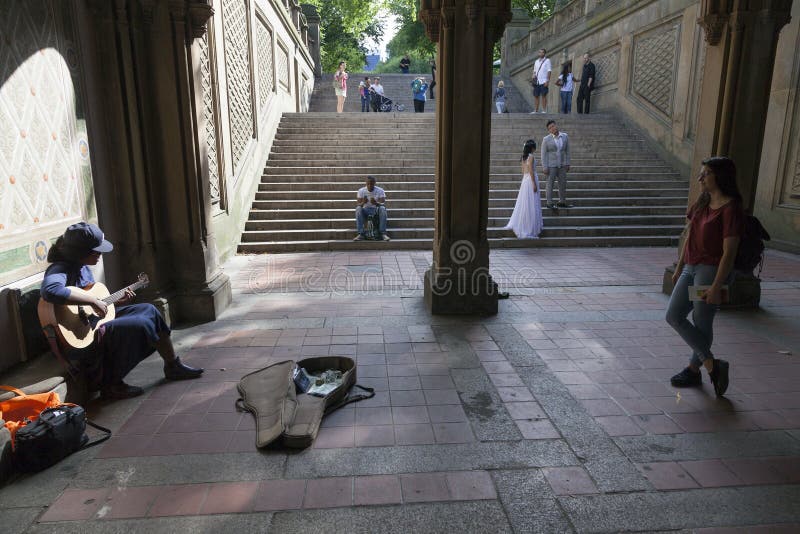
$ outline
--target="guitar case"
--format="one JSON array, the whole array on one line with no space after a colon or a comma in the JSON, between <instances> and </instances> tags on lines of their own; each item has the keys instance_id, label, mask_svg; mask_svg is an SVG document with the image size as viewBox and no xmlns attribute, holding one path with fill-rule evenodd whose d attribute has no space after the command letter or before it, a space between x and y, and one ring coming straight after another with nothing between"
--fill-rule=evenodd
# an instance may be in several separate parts
<instances>
[{"instance_id":1,"label":"guitar case","mask_svg":"<svg viewBox=\"0 0 800 534\"><path fill-rule=\"evenodd\" d=\"M352 358L331 356L310 358L295 362L291 360L282 361L245 375L237 386L241 398L237 400L237 408L254 414L256 425L256 447L262 448L278 440L286 447L302 449L311 445L318 433L323 417L346 404L373 397L374 389L356 385L356 367ZM304 368L309 374L317 375L327 370L338 370L342 372L343 383L324 397L320 397L297 392L293 375L296 366ZM351 395L351 390L355 386L367 393Z\"/></svg>"}]
</instances>

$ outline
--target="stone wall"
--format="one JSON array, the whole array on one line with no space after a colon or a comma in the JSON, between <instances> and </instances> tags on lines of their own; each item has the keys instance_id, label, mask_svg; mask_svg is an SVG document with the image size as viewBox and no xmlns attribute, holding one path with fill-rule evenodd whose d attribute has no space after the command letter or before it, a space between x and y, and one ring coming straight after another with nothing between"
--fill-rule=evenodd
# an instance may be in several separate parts
<instances>
[{"instance_id":1,"label":"stone wall","mask_svg":"<svg viewBox=\"0 0 800 534\"><path fill-rule=\"evenodd\" d=\"M769 245L800 254L800 53L800 2L795 1L792 8L791 21L781 32L778 43L776 62L773 75L764 142L762 151L756 199L755 214L769 231L773 239Z\"/></svg>"},{"instance_id":2,"label":"stone wall","mask_svg":"<svg viewBox=\"0 0 800 534\"><path fill-rule=\"evenodd\" d=\"M45 269L48 248L68 224L82 219L100 223L118 247L104 262L110 280L118 284L130 277L129 269L147 270L153 282L145 295L158 305L174 302L172 317L191 317L188 283L202 284L203 270L210 271L235 251L282 113L306 111L314 82L314 62L308 48L308 24L297 0L213 0L214 14L197 37L174 35L175 28L199 15L195 0L143 2L128 0L114 4L84 0L0 0L0 155L0 337L5 343L0 355L0 369L19 361L24 352L10 290L37 286ZM181 55L191 60L182 73ZM96 277L105 280L102 263ZM130 37L112 37L122 30Z\"/></svg>"},{"instance_id":3,"label":"stone wall","mask_svg":"<svg viewBox=\"0 0 800 534\"><path fill-rule=\"evenodd\" d=\"M68 224L81 220L96 220L89 144L86 125L86 104L82 83L82 72L76 35L68 4L64 2L37 0L26 2L0 0L0 101L0 339L11 341L17 339L17 330L10 305L9 290L30 285L29 277L45 270L48 247ZM20 359L13 343L5 343L0 355L0 368Z\"/></svg>"},{"instance_id":4,"label":"stone wall","mask_svg":"<svg viewBox=\"0 0 800 534\"><path fill-rule=\"evenodd\" d=\"M504 45L504 72L529 101L533 100L529 81L537 49L546 48L553 63L553 82L562 63L571 59L574 73L579 76L584 51L590 52L597 67L598 86L592 95L592 110L618 113L644 132L673 164L691 180L694 174L690 169L698 126L698 111L707 45L698 24L699 2L691 0L574 0L566 4L549 19L532 27L528 32L520 32L521 23L509 28ZM780 33L759 173L755 213L774 237L771 246L800 253L800 79L800 2L794 2L791 22ZM548 102L550 112L557 112L558 96Z\"/></svg>"},{"instance_id":5,"label":"stone wall","mask_svg":"<svg viewBox=\"0 0 800 534\"><path fill-rule=\"evenodd\" d=\"M559 98L554 83L564 62L572 61L574 76L579 77L583 65L582 56L586 51L591 54L597 70L597 83L592 95L592 111L618 111L658 143L666 157L678 168L688 172L693 146L694 127L702 70L700 59L705 45L697 23L698 3L693 0L574 0L566 4L549 19L534 27L525 36L507 43L506 72L529 102L533 101L529 80L537 50L545 47L553 65L548 111L557 113Z\"/></svg>"},{"instance_id":6,"label":"stone wall","mask_svg":"<svg viewBox=\"0 0 800 534\"><path fill-rule=\"evenodd\" d=\"M224 0L219 3L207 34L198 43L201 55L203 130L206 140L207 173L213 207L213 222L218 255L221 261L235 252L282 113L307 111L314 83L314 62L305 43L306 33L305 18L296 2L289 0Z\"/></svg>"}]
</instances>

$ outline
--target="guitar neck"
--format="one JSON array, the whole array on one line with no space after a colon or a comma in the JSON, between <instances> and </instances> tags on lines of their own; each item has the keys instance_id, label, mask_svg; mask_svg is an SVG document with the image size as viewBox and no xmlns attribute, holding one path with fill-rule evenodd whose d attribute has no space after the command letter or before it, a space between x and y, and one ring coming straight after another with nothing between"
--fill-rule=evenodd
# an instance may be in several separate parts
<instances>
[{"instance_id":1,"label":"guitar neck","mask_svg":"<svg viewBox=\"0 0 800 534\"><path fill-rule=\"evenodd\" d=\"M147 283L142 281L138 281L110 295L102 300L104 302L108 305L113 304L122 298L125 294L128 289L135 291L147 285Z\"/></svg>"}]
</instances>

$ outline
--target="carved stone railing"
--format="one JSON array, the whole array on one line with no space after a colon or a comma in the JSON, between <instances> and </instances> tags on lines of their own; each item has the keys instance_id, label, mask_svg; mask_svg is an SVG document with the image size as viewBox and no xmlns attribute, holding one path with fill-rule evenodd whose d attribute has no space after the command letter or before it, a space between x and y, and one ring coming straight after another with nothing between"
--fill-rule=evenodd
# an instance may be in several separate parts
<instances>
[{"instance_id":1,"label":"carved stone railing","mask_svg":"<svg viewBox=\"0 0 800 534\"><path fill-rule=\"evenodd\" d=\"M511 43L508 47L508 57L503 60L513 65L524 59L533 58L535 49L540 47L540 44L557 35L565 33L580 22L588 17L596 15L599 10L604 10L617 3L619 0L573 0L557 6L555 13L549 18L541 22L533 21L531 30L528 35Z\"/></svg>"}]
</instances>

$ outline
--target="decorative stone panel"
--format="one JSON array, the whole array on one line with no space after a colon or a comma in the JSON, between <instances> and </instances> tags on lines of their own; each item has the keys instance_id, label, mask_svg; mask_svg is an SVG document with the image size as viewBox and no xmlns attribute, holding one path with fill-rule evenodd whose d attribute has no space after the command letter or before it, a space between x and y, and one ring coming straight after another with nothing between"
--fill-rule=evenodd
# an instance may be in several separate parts
<instances>
[{"instance_id":1,"label":"decorative stone panel","mask_svg":"<svg viewBox=\"0 0 800 534\"><path fill-rule=\"evenodd\" d=\"M94 217L91 170L80 79L80 62L74 42L68 3L46 0L19 2L15 0L0 0L0 136L0 285L43 270L49 245L71 222Z\"/></svg>"},{"instance_id":2,"label":"decorative stone panel","mask_svg":"<svg viewBox=\"0 0 800 534\"><path fill-rule=\"evenodd\" d=\"M238 164L247 146L254 135L253 110L253 99L251 78L251 60L249 30L249 9L247 0L223 0L222 4L225 57L231 144L231 156L234 170Z\"/></svg>"},{"instance_id":3,"label":"decorative stone panel","mask_svg":"<svg viewBox=\"0 0 800 534\"><path fill-rule=\"evenodd\" d=\"M633 69L632 80L632 92L650 105L666 117L671 117L678 46L679 32L679 25L672 23L634 37Z\"/></svg>"},{"instance_id":4,"label":"decorative stone panel","mask_svg":"<svg viewBox=\"0 0 800 534\"><path fill-rule=\"evenodd\" d=\"M274 77L273 46L272 30L265 23L259 16L256 28L256 45L258 60L257 66L259 87L259 109L262 109L273 92L275 87Z\"/></svg>"},{"instance_id":5,"label":"decorative stone panel","mask_svg":"<svg viewBox=\"0 0 800 534\"><path fill-rule=\"evenodd\" d=\"M215 67L209 45L209 34L205 33L198 41L200 52L202 99L204 127L208 175L210 198L212 205L220 206L224 189L223 177L220 172L218 143L219 135L218 135L215 87L216 86L214 72Z\"/></svg>"},{"instance_id":6,"label":"decorative stone panel","mask_svg":"<svg viewBox=\"0 0 800 534\"><path fill-rule=\"evenodd\" d=\"M290 92L289 63L289 54L284 44L279 41L277 49L277 76L279 84L285 91Z\"/></svg>"},{"instance_id":7,"label":"decorative stone panel","mask_svg":"<svg viewBox=\"0 0 800 534\"><path fill-rule=\"evenodd\" d=\"M620 52L620 48L616 47L613 49L601 52L597 56L592 58L592 62L595 64L596 72L596 81L595 86L599 88L611 85L616 83L618 79Z\"/></svg>"}]
</instances>

